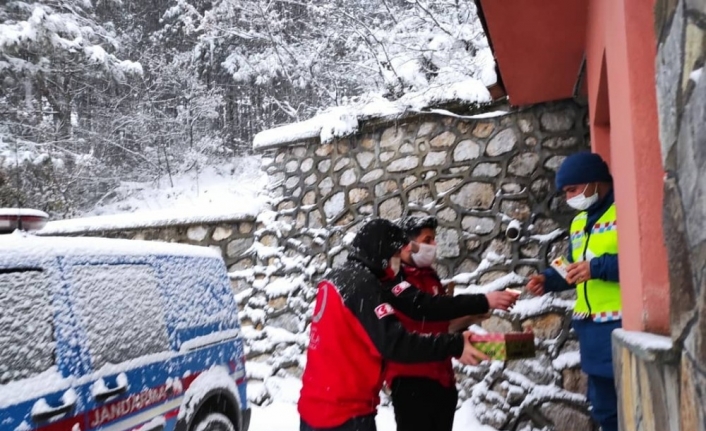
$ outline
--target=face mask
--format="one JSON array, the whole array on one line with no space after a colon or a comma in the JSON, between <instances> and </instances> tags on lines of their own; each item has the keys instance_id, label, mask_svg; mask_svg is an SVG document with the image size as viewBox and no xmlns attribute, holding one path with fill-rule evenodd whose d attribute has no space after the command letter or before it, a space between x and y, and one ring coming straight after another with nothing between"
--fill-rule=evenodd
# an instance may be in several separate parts
<instances>
[{"instance_id":1,"label":"face mask","mask_svg":"<svg viewBox=\"0 0 706 431\"><path fill-rule=\"evenodd\" d=\"M431 244L421 243L419 246L419 251L410 255L413 261L417 267L430 267L434 263L437 249L436 245Z\"/></svg>"},{"instance_id":2,"label":"face mask","mask_svg":"<svg viewBox=\"0 0 706 431\"><path fill-rule=\"evenodd\" d=\"M567 204L573 208L578 210L585 211L597 202L598 198L597 189L592 196L588 197L585 196L586 190L589 184L587 184L582 193L567 200Z\"/></svg>"},{"instance_id":3,"label":"face mask","mask_svg":"<svg viewBox=\"0 0 706 431\"><path fill-rule=\"evenodd\" d=\"M395 276L399 273L401 266L401 261L400 257L392 257L390 260L389 268L391 269Z\"/></svg>"}]
</instances>

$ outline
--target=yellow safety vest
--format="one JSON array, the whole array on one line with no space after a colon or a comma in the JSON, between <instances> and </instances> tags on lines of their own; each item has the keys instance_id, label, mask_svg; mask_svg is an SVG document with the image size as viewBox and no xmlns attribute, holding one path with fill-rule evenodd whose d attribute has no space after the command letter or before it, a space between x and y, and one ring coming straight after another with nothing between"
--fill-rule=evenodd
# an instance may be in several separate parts
<instances>
[{"instance_id":1,"label":"yellow safety vest","mask_svg":"<svg viewBox=\"0 0 706 431\"><path fill-rule=\"evenodd\" d=\"M589 261L594 257L598 257L605 254L618 254L616 208L613 203L609 208L590 229L590 233L586 235L587 212L581 212L573 219L570 230L570 238L572 250L572 257L574 262ZM597 322L621 320L621 298L619 282L606 281L598 279L592 279L582 284L577 286L577 300L574 307L574 315L578 318L591 318Z\"/></svg>"}]
</instances>

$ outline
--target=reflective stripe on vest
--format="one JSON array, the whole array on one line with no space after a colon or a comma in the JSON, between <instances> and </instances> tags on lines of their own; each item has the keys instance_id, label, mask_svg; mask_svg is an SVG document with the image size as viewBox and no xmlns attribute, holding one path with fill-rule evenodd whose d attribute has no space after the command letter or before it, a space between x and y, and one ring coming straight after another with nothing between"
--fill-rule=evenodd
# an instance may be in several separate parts
<instances>
[{"instance_id":1,"label":"reflective stripe on vest","mask_svg":"<svg viewBox=\"0 0 706 431\"><path fill-rule=\"evenodd\" d=\"M616 210L614 203L609 208L590 229L590 234L586 234L585 230L587 219L587 213L583 212L577 215L572 222L570 230L570 237L573 261L578 262L591 259L605 254L618 254ZM577 286L577 299L574 309L575 316L583 318L591 316L593 320L599 322L621 319L621 300L619 283L596 279L592 279L587 282Z\"/></svg>"}]
</instances>

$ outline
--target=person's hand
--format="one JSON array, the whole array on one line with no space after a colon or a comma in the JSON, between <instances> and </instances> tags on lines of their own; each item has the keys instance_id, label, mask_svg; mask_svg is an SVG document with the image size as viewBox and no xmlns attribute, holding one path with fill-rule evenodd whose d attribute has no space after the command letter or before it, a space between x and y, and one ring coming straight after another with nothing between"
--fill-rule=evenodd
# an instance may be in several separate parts
<instances>
[{"instance_id":1,"label":"person's hand","mask_svg":"<svg viewBox=\"0 0 706 431\"><path fill-rule=\"evenodd\" d=\"M510 291L497 291L486 294L490 309L497 309L501 310L506 311L514 305L517 300L519 296L515 293Z\"/></svg>"},{"instance_id":2,"label":"person's hand","mask_svg":"<svg viewBox=\"0 0 706 431\"><path fill-rule=\"evenodd\" d=\"M470 331L465 331L462 335L464 338L464 349L462 355L458 359L462 364L467 365L478 365L481 361L490 359L487 355L474 347L470 341L471 335L474 333Z\"/></svg>"},{"instance_id":3,"label":"person's hand","mask_svg":"<svg viewBox=\"0 0 706 431\"><path fill-rule=\"evenodd\" d=\"M579 262L573 263L568 266L566 279L567 283L572 284L579 284L587 281L591 279L590 261L583 261Z\"/></svg>"},{"instance_id":4,"label":"person's hand","mask_svg":"<svg viewBox=\"0 0 706 431\"><path fill-rule=\"evenodd\" d=\"M454 296L454 292L456 284L455 282L451 281L445 285L445 291L447 296Z\"/></svg>"},{"instance_id":5,"label":"person's hand","mask_svg":"<svg viewBox=\"0 0 706 431\"><path fill-rule=\"evenodd\" d=\"M537 274L539 275L534 275L530 277L530 279L525 288L530 294L537 296L542 296L545 292L544 287L546 280L546 276L541 274Z\"/></svg>"}]
</instances>

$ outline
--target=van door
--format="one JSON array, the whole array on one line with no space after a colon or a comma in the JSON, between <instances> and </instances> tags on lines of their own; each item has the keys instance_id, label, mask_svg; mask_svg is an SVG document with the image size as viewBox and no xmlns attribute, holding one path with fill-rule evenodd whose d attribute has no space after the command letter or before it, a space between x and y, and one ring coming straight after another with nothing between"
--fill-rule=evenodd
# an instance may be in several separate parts
<instances>
[{"instance_id":1,"label":"van door","mask_svg":"<svg viewBox=\"0 0 706 431\"><path fill-rule=\"evenodd\" d=\"M60 327L71 320L65 312L61 285L49 282L48 274L40 267L0 268L0 429L11 431L41 430L46 431L73 431L85 429L84 388L75 386L76 378L71 376L80 373L81 365L75 361L71 367L66 367L67 363L61 360L61 353L65 344L61 337L71 332L70 328Z\"/></svg>"},{"instance_id":2,"label":"van door","mask_svg":"<svg viewBox=\"0 0 706 431\"><path fill-rule=\"evenodd\" d=\"M74 262L68 270L72 286L72 296L79 322L86 335L86 346L90 359L93 376L87 402L88 407L87 430L130 430L140 426L142 431L163 431L169 418L176 415L180 402L178 385L174 385L169 372L174 354L170 353L159 280L149 260L134 260L127 257L121 261L108 263L88 262Z\"/></svg>"}]
</instances>

